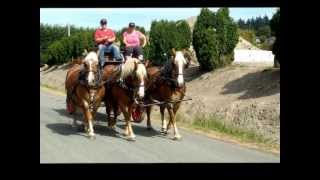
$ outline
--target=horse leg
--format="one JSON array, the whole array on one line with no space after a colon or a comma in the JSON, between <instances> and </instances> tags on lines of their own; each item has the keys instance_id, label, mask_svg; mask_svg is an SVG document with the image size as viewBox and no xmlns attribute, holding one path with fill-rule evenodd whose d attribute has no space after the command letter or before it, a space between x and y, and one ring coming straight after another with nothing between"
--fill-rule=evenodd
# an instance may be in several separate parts
<instances>
[{"instance_id":1,"label":"horse leg","mask_svg":"<svg viewBox=\"0 0 320 180\"><path fill-rule=\"evenodd\" d=\"M76 112L77 107L73 106L74 109L75 108L73 112L71 112L72 116L73 116L73 120L72 125L71 123L72 128L77 128L78 127L77 120L77 110ZM72 107L72 104L70 99L69 101L67 96L67 101L66 99L67 102L67 107L68 105L67 109L68 108ZM69 113L70 115L70 112Z\"/></svg>"},{"instance_id":2,"label":"horse leg","mask_svg":"<svg viewBox=\"0 0 320 180\"><path fill-rule=\"evenodd\" d=\"M150 115L151 113L152 108L153 107L149 106L146 108L147 114L147 128L148 130L152 130L153 129L151 125Z\"/></svg>"},{"instance_id":3,"label":"horse leg","mask_svg":"<svg viewBox=\"0 0 320 180\"><path fill-rule=\"evenodd\" d=\"M117 119L119 108L115 103L113 106L113 108L114 116L112 120L111 124L110 124L112 129L115 129L115 127Z\"/></svg>"},{"instance_id":4,"label":"horse leg","mask_svg":"<svg viewBox=\"0 0 320 180\"><path fill-rule=\"evenodd\" d=\"M108 127L111 128L111 110L110 105L109 105L105 102L106 109L107 119Z\"/></svg>"},{"instance_id":5,"label":"horse leg","mask_svg":"<svg viewBox=\"0 0 320 180\"><path fill-rule=\"evenodd\" d=\"M160 132L166 134L167 134L167 130L166 125L167 123L165 118L164 120L164 113L165 107L164 106L160 106L160 111L161 117L162 127Z\"/></svg>"},{"instance_id":6,"label":"horse leg","mask_svg":"<svg viewBox=\"0 0 320 180\"><path fill-rule=\"evenodd\" d=\"M126 112L126 107L124 105L120 104L119 103L119 107L122 112L126 122L125 130L124 131L124 135L127 136L129 135L129 132L127 119L129 119L131 115L132 114L128 114L127 110Z\"/></svg>"},{"instance_id":7,"label":"horse leg","mask_svg":"<svg viewBox=\"0 0 320 180\"><path fill-rule=\"evenodd\" d=\"M129 108L128 106L128 112L125 118L126 118L126 122L128 131L128 140L133 141L135 141L135 135L132 129L131 120L131 116L133 109L131 105Z\"/></svg>"},{"instance_id":8,"label":"horse leg","mask_svg":"<svg viewBox=\"0 0 320 180\"><path fill-rule=\"evenodd\" d=\"M179 103L174 103L173 107L173 111L176 116L176 114L180 106L181 102L177 102Z\"/></svg>"},{"instance_id":9,"label":"horse leg","mask_svg":"<svg viewBox=\"0 0 320 180\"><path fill-rule=\"evenodd\" d=\"M147 119L147 127L148 129L148 124L151 124L150 120L151 122L150 118L151 110L151 106L147 106L149 107L146 107Z\"/></svg>"},{"instance_id":10,"label":"horse leg","mask_svg":"<svg viewBox=\"0 0 320 180\"><path fill-rule=\"evenodd\" d=\"M177 126L176 127L175 113L174 113L172 108L168 108L169 115L170 117L170 121L168 125L171 123L172 123L174 130L174 138L172 139L177 140L181 139L181 135L179 134Z\"/></svg>"},{"instance_id":11,"label":"horse leg","mask_svg":"<svg viewBox=\"0 0 320 180\"><path fill-rule=\"evenodd\" d=\"M78 127L77 120L77 113L75 112L73 112L73 120L72 125L71 123L72 128L77 128Z\"/></svg>"},{"instance_id":12,"label":"horse leg","mask_svg":"<svg viewBox=\"0 0 320 180\"><path fill-rule=\"evenodd\" d=\"M90 138L90 139L94 139L95 137L94 131L93 128L93 121L91 112L87 109L83 109L84 114L86 122L87 122L87 125L85 126L87 130L88 131L86 131Z\"/></svg>"},{"instance_id":13,"label":"horse leg","mask_svg":"<svg viewBox=\"0 0 320 180\"><path fill-rule=\"evenodd\" d=\"M73 116L73 121L71 125L72 127L75 131L80 131L81 130L77 122L77 115L74 111Z\"/></svg>"},{"instance_id":14,"label":"horse leg","mask_svg":"<svg viewBox=\"0 0 320 180\"><path fill-rule=\"evenodd\" d=\"M168 122L166 131L168 132L168 130L170 130L172 123L171 118L169 118L169 122ZM166 106L166 110L167 109L169 116L170 114L169 110L171 108L167 106ZM164 126L165 126L165 125L164 124Z\"/></svg>"},{"instance_id":15,"label":"horse leg","mask_svg":"<svg viewBox=\"0 0 320 180\"><path fill-rule=\"evenodd\" d=\"M95 109L91 112L92 116L92 120L95 120L97 111L97 109ZM96 121L95 122L96 124Z\"/></svg>"}]
</instances>

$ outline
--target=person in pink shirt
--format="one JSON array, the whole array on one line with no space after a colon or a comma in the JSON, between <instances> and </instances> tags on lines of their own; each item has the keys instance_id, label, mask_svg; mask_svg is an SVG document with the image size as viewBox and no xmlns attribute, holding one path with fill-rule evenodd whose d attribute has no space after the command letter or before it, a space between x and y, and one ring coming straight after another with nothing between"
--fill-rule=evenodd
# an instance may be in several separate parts
<instances>
[{"instance_id":1,"label":"person in pink shirt","mask_svg":"<svg viewBox=\"0 0 320 180\"><path fill-rule=\"evenodd\" d=\"M143 61L143 49L142 49L146 44L146 38L144 34L139 31L135 29L135 23L130 22L129 25L128 29L123 34L123 41L125 45L125 57L127 58L130 56L136 57L141 61ZM143 44L141 45L140 43L140 39L143 39Z\"/></svg>"}]
</instances>

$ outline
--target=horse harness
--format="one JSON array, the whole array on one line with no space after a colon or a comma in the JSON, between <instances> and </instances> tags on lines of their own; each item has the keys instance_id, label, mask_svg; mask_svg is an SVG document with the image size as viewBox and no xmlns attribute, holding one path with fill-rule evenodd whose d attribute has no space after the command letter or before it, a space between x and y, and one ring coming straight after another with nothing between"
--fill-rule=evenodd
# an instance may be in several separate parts
<instances>
[{"instance_id":1,"label":"horse harness","mask_svg":"<svg viewBox=\"0 0 320 180\"><path fill-rule=\"evenodd\" d=\"M80 71L79 74L80 74L77 82L73 88L69 91L68 90L67 97L67 103L71 100L75 101L75 99L74 92L77 86L80 85L84 86L86 88L90 98L89 99L89 111L92 112L97 109L96 105L96 96L97 90L101 88L103 86L102 79L102 72L99 67L98 72L98 77L96 82L94 86L89 86L84 79L82 79L83 74L81 73L84 73Z\"/></svg>"},{"instance_id":2,"label":"horse harness","mask_svg":"<svg viewBox=\"0 0 320 180\"><path fill-rule=\"evenodd\" d=\"M164 81L167 85L173 89L175 89L179 88L177 79L172 78L172 72L171 74L172 69L172 65L168 60L162 68L161 66L160 73L161 71L159 78L159 79ZM176 75L184 75L184 73L175 73L177 74L173 74Z\"/></svg>"},{"instance_id":3,"label":"horse harness","mask_svg":"<svg viewBox=\"0 0 320 180\"><path fill-rule=\"evenodd\" d=\"M133 86L129 85L125 81L121 80L123 81L117 81L118 86L121 88L126 90L128 96L133 98L134 100L134 95L136 91L136 89L141 88L139 87L144 87L144 85ZM135 75L131 75L127 77L131 77L133 80L135 77ZM140 61L138 64L144 64L144 63Z\"/></svg>"}]
</instances>

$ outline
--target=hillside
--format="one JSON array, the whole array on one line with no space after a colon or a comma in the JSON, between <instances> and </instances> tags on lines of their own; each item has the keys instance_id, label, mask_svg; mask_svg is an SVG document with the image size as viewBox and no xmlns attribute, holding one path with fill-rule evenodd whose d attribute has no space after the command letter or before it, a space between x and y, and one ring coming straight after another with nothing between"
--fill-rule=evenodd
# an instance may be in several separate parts
<instances>
[{"instance_id":1,"label":"hillside","mask_svg":"<svg viewBox=\"0 0 320 180\"><path fill-rule=\"evenodd\" d=\"M243 49L256 50L260 50L260 49L252 44L251 43L240 36L239 39L239 41L236 46L235 49Z\"/></svg>"},{"instance_id":2,"label":"hillside","mask_svg":"<svg viewBox=\"0 0 320 180\"><path fill-rule=\"evenodd\" d=\"M183 118L192 120L194 116L216 116L221 118L227 123L248 130L252 130L277 143L280 144L280 70L268 69L262 66L240 66L234 65L228 67L219 69L213 72L196 75L187 82L187 95L193 98L193 101L184 102L180 111L183 115Z\"/></svg>"}]
</instances>

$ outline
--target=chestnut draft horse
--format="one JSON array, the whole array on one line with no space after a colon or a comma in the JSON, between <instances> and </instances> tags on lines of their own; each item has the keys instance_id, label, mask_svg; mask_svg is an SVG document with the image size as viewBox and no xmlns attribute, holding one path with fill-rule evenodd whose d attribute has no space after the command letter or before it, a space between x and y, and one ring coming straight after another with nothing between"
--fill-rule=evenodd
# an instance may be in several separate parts
<instances>
[{"instance_id":1,"label":"chestnut draft horse","mask_svg":"<svg viewBox=\"0 0 320 180\"><path fill-rule=\"evenodd\" d=\"M125 63L121 68L120 78L124 81L110 81L105 84L106 90L105 102L108 119L108 126L114 129L114 128L118 114L118 107L123 114L126 122L125 134L129 140L135 141L135 135L132 129L131 120L131 115L136 104L143 98L144 98L145 92L144 84L147 79L147 75L145 66L141 63L139 59L133 58L128 58ZM106 72L111 72L106 70L112 68L108 65L104 68ZM115 117L112 120L110 116L112 110Z\"/></svg>"},{"instance_id":2,"label":"chestnut draft horse","mask_svg":"<svg viewBox=\"0 0 320 180\"><path fill-rule=\"evenodd\" d=\"M84 115L84 120L85 130L89 137L93 139L95 136L93 126L93 121L98 108L100 104L103 99L105 93L105 89L101 80L101 76L98 63L98 57L96 53L92 51L87 54L83 62L79 64L75 63L68 71L66 76L65 87L67 94L66 103L67 101L67 109L70 114L73 114L73 126L77 128L76 116L75 114L77 110L81 110ZM80 72L84 75L84 79L79 81Z\"/></svg>"},{"instance_id":3,"label":"chestnut draft horse","mask_svg":"<svg viewBox=\"0 0 320 180\"><path fill-rule=\"evenodd\" d=\"M160 109L162 124L161 132L166 134L169 129L171 125L173 125L174 131L174 140L182 139L179 133L176 123L176 114L180 106L181 102L185 95L186 89L183 73L184 68L187 64L184 54L184 50L182 51L177 51L177 52L173 49L172 51L174 56L168 59L164 66L160 67L154 66L147 67L147 72L149 79L148 86L146 92L146 97L147 101L151 102L155 102L155 100L162 102L173 102L169 103L160 104ZM147 106L146 110L147 112L147 127L151 129L151 123L150 118L151 110L152 106ZM164 117L164 110L167 109L170 118L168 125Z\"/></svg>"}]
</instances>

